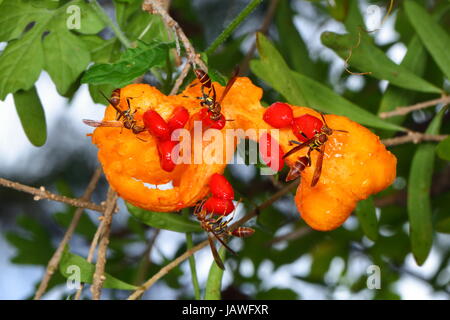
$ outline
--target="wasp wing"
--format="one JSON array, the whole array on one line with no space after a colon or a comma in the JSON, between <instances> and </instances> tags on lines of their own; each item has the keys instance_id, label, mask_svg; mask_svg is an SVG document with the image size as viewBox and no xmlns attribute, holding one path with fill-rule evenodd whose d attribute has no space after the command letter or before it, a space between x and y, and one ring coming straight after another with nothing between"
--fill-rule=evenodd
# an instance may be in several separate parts
<instances>
[{"instance_id":1,"label":"wasp wing","mask_svg":"<svg viewBox=\"0 0 450 320\"><path fill-rule=\"evenodd\" d=\"M325 151L325 145L324 143L321 147L319 152L320 152L316 162L316 165L312 180L311 185L311 187L314 187L318 182L321 175L322 168L324 155Z\"/></svg>"},{"instance_id":2,"label":"wasp wing","mask_svg":"<svg viewBox=\"0 0 450 320\"><path fill-rule=\"evenodd\" d=\"M221 104L225 97L228 93L231 88L236 80L239 72L239 68L237 67L236 67L232 76L229 80L220 98L217 103L220 104Z\"/></svg>"},{"instance_id":3,"label":"wasp wing","mask_svg":"<svg viewBox=\"0 0 450 320\"><path fill-rule=\"evenodd\" d=\"M123 123L119 121L98 121L86 119L81 120L87 125L91 126L92 127L123 127Z\"/></svg>"},{"instance_id":4,"label":"wasp wing","mask_svg":"<svg viewBox=\"0 0 450 320\"><path fill-rule=\"evenodd\" d=\"M208 239L213 256L217 266L223 270L225 270L225 268L221 258L220 257L219 253L218 253L211 235L212 234L208 233Z\"/></svg>"},{"instance_id":5,"label":"wasp wing","mask_svg":"<svg viewBox=\"0 0 450 320\"><path fill-rule=\"evenodd\" d=\"M314 141L315 137L314 137L304 142L288 151L283 157L283 159L284 159L302 149L308 146Z\"/></svg>"}]
</instances>

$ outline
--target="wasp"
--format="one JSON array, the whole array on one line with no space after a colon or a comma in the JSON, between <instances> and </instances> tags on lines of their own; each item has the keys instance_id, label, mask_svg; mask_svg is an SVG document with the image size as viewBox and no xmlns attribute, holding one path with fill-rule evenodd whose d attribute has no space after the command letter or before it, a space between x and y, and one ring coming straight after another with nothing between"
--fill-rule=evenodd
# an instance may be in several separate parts
<instances>
[{"instance_id":1,"label":"wasp","mask_svg":"<svg viewBox=\"0 0 450 320\"><path fill-rule=\"evenodd\" d=\"M112 94L110 99L105 96L103 92L100 92L116 111L117 115L115 120L109 121L105 120L103 121L99 121L84 119L83 120L84 123L92 127L118 127L125 128L131 130L134 134L138 134L145 131L145 127L141 125L138 125L136 120L134 118L134 114L138 111L136 110L132 111L129 98L126 99L128 107L127 110L123 110L119 107L120 101L120 89L115 89Z\"/></svg>"},{"instance_id":2,"label":"wasp","mask_svg":"<svg viewBox=\"0 0 450 320\"><path fill-rule=\"evenodd\" d=\"M326 122L324 115L321 112L321 117L323 121L323 125L320 131L315 133L313 137L309 139L304 133L301 133L304 138L309 140L302 143L294 140L289 141L292 144L298 144L296 146L286 153L283 157L283 159L297 152L306 147L309 148L306 155L298 158L294 165L290 170L286 178L286 182L297 178L304 169L311 166L311 153L313 150L320 152L316 162L316 165L311 183L311 187L314 187L318 182L321 175L326 143L333 132L341 132L348 133L348 131L335 129L331 129Z\"/></svg>"},{"instance_id":3,"label":"wasp","mask_svg":"<svg viewBox=\"0 0 450 320\"><path fill-rule=\"evenodd\" d=\"M239 72L239 68L236 68L232 76L229 80L220 98L217 101L217 96L216 91L208 74L201 69L194 69L195 74L201 85L202 97L199 97L201 106L207 107L211 114L211 120L218 121L221 117L221 104L236 80Z\"/></svg>"},{"instance_id":4,"label":"wasp","mask_svg":"<svg viewBox=\"0 0 450 320\"><path fill-rule=\"evenodd\" d=\"M228 229L228 224L233 220L235 211L233 213L233 215L230 219L224 220L224 215L222 215L217 218L215 218L213 213L208 213L203 207L205 200L199 202L196 206L194 210L194 214L199 221L202 229L206 231L208 235L208 239L211 250L215 261L218 266L223 270L225 269L224 265L216 248L214 242L214 238L218 240L228 251L234 255L237 255L225 242L221 237L229 236L233 236L243 238L251 236L255 231L254 229L247 227L238 227L232 230Z\"/></svg>"}]
</instances>

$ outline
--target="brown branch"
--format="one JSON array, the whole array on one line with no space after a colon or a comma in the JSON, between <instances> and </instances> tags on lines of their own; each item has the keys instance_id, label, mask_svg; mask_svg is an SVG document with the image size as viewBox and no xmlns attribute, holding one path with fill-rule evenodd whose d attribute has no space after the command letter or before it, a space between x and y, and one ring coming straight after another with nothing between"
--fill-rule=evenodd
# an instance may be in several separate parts
<instances>
[{"instance_id":1,"label":"brown branch","mask_svg":"<svg viewBox=\"0 0 450 320\"><path fill-rule=\"evenodd\" d=\"M200 57L196 52L189 40L182 29L179 25L168 13L164 8L159 1L151 0L144 0L142 7L143 10L148 12L152 14L157 14L161 16L166 25L174 30L177 37L182 42L187 54L188 62L189 66L185 66L184 73L182 72L176 82L182 82L184 78L181 78L183 75L188 73L190 68L190 63L194 66L198 65L202 69L207 73L208 69L204 62L200 58ZM172 88L172 92L174 91Z\"/></svg>"},{"instance_id":2,"label":"brown branch","mask_svg":"<svg viewBox=\"0 0 450 320\"><path fill-rule=\"evenodd\" d=\"M157 281L182 262L187 259L196 252L203 248L209 244L208 240L205 240L183 254L162 268L139 288L128 297L128 300L136 300ZM277 200L298 186L299 181L295 181L282 189L273 195L268 199L258 206L248 214L236 222L227 229L227 231L232 231L239 226L243 224L252 218L258 215L260 211L266 208L272 204Z\"/></svg>"},{"instance_id":3,"label":"brown branch","mask_svg":"<svg viewBox=\"0 0 450 320\"><path fill-rule=\"evenodd\" d=\"M161 229L154 229L154 231L150 239L149 240L146 248L142 255L142 259L140 264L136 273L136 279L133 283L139 284L143 281L146 273L151 264L151 258L150 260L151 253L157 238L159 234Z\"/></svg>"},{"instance_id":4,"label":"brown branch","mask_svg":"<svg viewBox=\"0 0 450 320\"><path fill-rule=\"evenodd\" d=\"M39 300L45 292L47 288L49 282L54 272L58 266L62 256L65 247L70 240L81 217L83 213L83 209L78 207L75 212L68 228L64 236L55 252L48 263L46 271L37 291L35 292L34 300ZM87 201L90 199L96 187L102 172L102 170L99 166L94 173L81 199Z\"/></svg>"},{"instance_id":5,"label":"brown branch","mask_svg":"<svg viewBox=\"0 0 450 320\"><path fill-rule=\"evenodd\" d=\"M183 82L190 70L191 66L191 65L187 60L183 68L182 69L180 74L176 80L174 85L170 93L170 95L174 95L177 93Z\"/></svg>"},{"instance_id":6,"label":"brown branch","mask_svg":"<svg viewBox=\"0 0 450 320\"><path fill-rule=\"evenodd\" d=\"M105 212L103 216L103 229L102 236L100 241L99 246L97 261L93 278L93 284L91 288L92 296L93 300L99 300L101 295L101 291L105 278L104 273L106 262L106 254L109 241L110 228L112 220L112 216L114 212L116 207L116 203L118 196L116 192L110 187L107 194L106 207Z\"/></svg>"},{"instance_id":7,"label":"brown branch","mask_svg":"<svg viewBox=\"0 0 450 320\"><path fill-rule=\"evenodd\" d=\"M300 228L293 230L293 231L281 236L273 238L272 240L266 243L267 246L271 246L274 244L284 241L294 240L304 236L312 232L312 229L307 227L300 227Z\"/></svg>"},{"instance_id":8,"label":"brown branch","mask_svg":"<svg viewBox=\"0 0 450 320\"><path fill-rule=\"evenodd\" d=\"M25 185L12 181L0 177L0 185L20 191L25 192L31 194L35 196L33 199L37 201L45 199L56 201L68 204L72 206L80 208L93 210L98 212L102 212L106 209L104 206L95 204L95 203L84 200L81 198L71 198L55 194L48 191L42 185L39 189Z\"/></svg>"},{"instance_id":9,"label":"brown branch","mask_svg":"<svg viewBox=\"0 0 450 320\"><path fill-rule=\"evenodd\" d=\"M130 295L127 299L130 300L135 300L138 298L158 280L168 273L171 270L177 266L196 252L208 245L209 241L205 240L183 254L177 258L161 269L138 289Z\"/></svg>"},{"instance_id":10,"label":"brown branch","mask_svg":"<svg viewBox=\"0 0 450 320\"><path fill-rule=\"evenodd\" d=\"M450 96L444 96L440 98L427 101L408 106L404 106L396 107L395 110L387 112L383 112L378 115L383 119L395 116L405 115L411 112L429 107L434 106L440 103L446 104L450 103Z\"/></svg>"},{"instance_id":11,"label":"brown branch","mask_svg":"<svg viewBox=\"0 0 450 320\"><path fill-rule=\"evenodd\" d=\"M276 11L277 5L278 7L279 0L271 0L270 4L262 23L260 28L256 31L261 33L266 34L272 21ZM244 58L240 66L241 74L246 74L248 70L250 61L253 57L256 49L256 42L254 41L251 47Z\"/></svg>"},{"instance_id":12,"label":"brown branch","mask_svg":"<svg viewBox=\"0 0 450 320\"><path fill-rule=\"evenodd\" d=\"M386 146L393 146L411 142L416 144L425 141L441 141L447 138L449 136L447 135L436 135L428 134L417 132L410 131L405 135L401 136L382 140L382 143Z\"/></svg>"}]
</instances>

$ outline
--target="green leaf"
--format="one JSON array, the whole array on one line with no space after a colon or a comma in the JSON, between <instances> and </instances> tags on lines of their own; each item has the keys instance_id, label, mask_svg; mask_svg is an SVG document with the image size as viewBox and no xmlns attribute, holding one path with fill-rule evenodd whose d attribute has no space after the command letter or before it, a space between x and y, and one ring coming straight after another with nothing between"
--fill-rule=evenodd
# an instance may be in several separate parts
<instances>
[{"instance_id":1,"label":"green leaf","mask_svg":"<svg viewBox=\"0 0 450 320\"><path fill-rule=\"evenodd\" d=\"M26 1L12 0L0 4L0 41L9 41L8 45L0 56L0 67L2 71L2 76L0 79L0 100L4 100L8 93L13 93L19 90L27 90L31 88L36 81L44 65L44 55L42 41L54 32L60 32L62 37L70 37L71 32L67 27L67 15L66 11L69 6L75 6L79 7L81 12L88 12L87 5L83 0L74 0L52 10L45 8L38 8L32 5L32 1ZM78 62L73 61L72 56L69 50L69 55L66 54L65 59L60 61L65 63L57 66L66 69L71 67L70 64L74 64L78 67ZM32 26L26 30L26 26ZM80 18L83 19L83 13ZM55 83L59 87L59 83ZM61 87L65 87L64 83ZM66 50L61 51L66 53ZM89 21L85 23L87 25Z\"/></svg>"},{"instance_id":2,"label":"green leaf","mask_svg":"<svg viewBox=\"0 0 450 320\"><path fill-rule=\"evenodd\" d=\"M167 53L169 49L173 47L173 43L164 43L153 41L148 44L141 41L140 40L137 48L130 48L123 52L120 59L116 62L112 64L96 64L87 70L82 79L82 82L93 84L110 84L116 87L122 87L130 83L136 78L142 75L152 67L163 67L166 63Z\"/></svg>"},{"instance_id":3,"label":"green leaf","mask_svg":"<svg viewBox=\"0 0 450 320\"><path fill-rule=\"evenodd\" d=\"M120 57L120 42L116 38L112 38L108 40L104 40L104 39L98 36L94 35L85 35L80 37L84 43L87 47L89 51L91 56L91 60L97 63L105 63L112 62L116 60Z\"/></svg>"},{"instance_id":4,"label":"green leaf","mask_svg":"<svg viewBox=\"0 0 450 320\"><path fill-rule=\"evenodd\" d=\"M8 93L14 93L20 90L27 90L31 89L38 78L42 68L44 60L44 56L42 46L40 39L40 33L32 31L39 26L34 26L32 30L28 31L22 39L11 41L0 56L0 68L2 71L2 76L0 79L0 100L4 100Z\"/></svg>"},{"instance_id":5,"label":"green leaf","mask_svg":"<svg viewBox=\"0 0 450 320\"><path fill-rule=\"evenodd\" d=\"M6 232L6 240L17 249L15 255L11 260L12 263L23 264L46 265L52 256L54 249L52 245L50 234L47 231L38 220L22 215L17 218L17 224L21 227L23 232Z\"/></svg>"},{"instance_id":6,"label":"green leaf","mask_svg":"<svg viewBox=\"0 0 450 320\"><path fill-rule=\"evenodd\" d=\"M438 221L437 222L435 226L436 231L438 232L450 234L450 217L448 217L443 219L442 219Z\"/></svg>"},{"instance_id":7,"label":"green leaf","mask_svg":"<svg viewBox=\"0 0 450 320\"><path fill-rule=\"evenodd\" d=\"M79 256L69 252L66 247L63 253L59 266L60 273L66 278L73 277L74 275L73 270L73 266L77 266L80 271L80 282L85 283L91 284L93 276L95 272L95 265L88 262L83 258ZM122 281L114 277L107 273L103 273L106 278L103 283L103 287L106 288L128 290L136 290L137 287Z\"/></svg>"},{"instance_id":8,"label":"green leaf","mask_svg":"<svg viewBox=\"0 0 450 320\"><path fill-rule=\"evenodd\" d=\"M441 158L445 160L450 161L450 137L448 137L442 141L438 144L436 149L437 155Z\"/></svg>"},{"instance_id":9,"label":"green leaf","mask_svg":"<svg viewBox=\"0 0 450 320\"><path fill-rule=\"evenodd\" d=\"M210 268L206 285L205 289L205 293L204 300L221 300L221 289L222 281L224 270L218 267L215 261L213 261ZM219 251L219 254L223 262L226 254L226 249L222 246Z\"/></svg>"},{"instance_id":10,"label":"green leaf","mask_svg":"<svg viewBox=\"0 0 450 320\"><path fill-rule=\"evenodd\" d=\"M378 220L376 214L375 205L374 207L373 197L369 197L368 199L363 200L358 203L356 210L356 215L364 233L370 240L375 241L378 239Z\"/></svg>"},{"instance_id":11,"label":"green leaf","mask_svg":"<svg viewBox=\"0 0 450 320\"><path fill-rule=\"evenodd\" d=\"M71 84L75 82L78 77L85 69L91 60L89 52L86 45L80 38L69 32L65 31L55 31L46 36L43 42L45 57L44 69L48 72L56 86L58 93L64 95L70 88Z\"/></svg>"},{"instance_id":12,"label":"green leaf","mask_svg":"<svg viewBox=\"0 0 450 320\"><path fill-rule=\"evenodd\" d=\"M413 1L405 1L404 4L406 13L410 22L414 28L423 43L437 64L448 79L450 79L450 57L449 53L450 43L450 38L447 32L418 4Z\"/></svg>"},{"instance_id":13,"label":"green leaf","mask_svg":"<svg viewBox=\"0 0 450 320\"><path fill-rule=\"evenodd\" d=\"M44 110L35 87L33 86L32 88L26 91L20 90L13 94L16 109L26 136L32 144L39 147L45 144L47 137L46 120Z\"/></svg>"},{"instance_id":14,"label":"green leaf","mask_svg":"<svg viewBox=\"0 0 450 320\"><path fill-rule=\"evenodd\" d=\"M156 228L169 230L179 232L199 232L203 230L198 223L191 220L184 216L173 213L157 212L148 211L134 206L129 203L126 203L128 210L135 218L139 220L143 223L152 227Z\"/></svg>"},{"instance_id":15,"label":"green leaf","mask_svg":"<svg viewBox=\"0 0 450 320\"><path fill-rule=\"evenodd\" d=\"M434 144L430 143L423 143L418 146L416 153L413 155L408 183L407 204L410 227L410 238L412 251L418 265L422 265L425 261L432 247L433 239L432 218L431 220L432 211L430 199L430 191L434 166L435 148ZM426 131L427 134L438 134L443 116L446 108L443 108L433 120Z\"/></svg>"},{"instance_id":16,"label":"green leaf","mask_svg":"<svg viewBox=\"0 0 450 320\"><path fill-rule=\"evenodd\" d=\"M251 61L251 69L257 76L268 83L285 97L290 104L297 105L305 105L319 110L325 112L349 117L351 119L362 124L372 127L396 131L405 129L401 127L383 120L349 101L339 95L332 90L320 83L296 72L290 70L286 65L283 59L273 46L262 34L258 34L258 49L262 60L255 60Z\"/></svg>"},{"instance_id":17,"label":"green leaf","mask_svg":"<svg viewBox=\"0 0 450 320\"><path fill-rule=\"evenodd\" d=\"M386 56L384 52L371 43L370 37L361 31L360 37L349 34L344 35L331 32L324 32L321 36L321 40L323 44L333 50L343 59L348 59L351 51L351 57L348 62L349 65L358 69L362 72L371 72L370 76L374 77L381 80L388 80L390 83L403 88L422 92L437 93L442 92L439 88L417 76L413 73L403 66L396 64ZM355 46L359 42L360 46Z\"/></svg>"},{"instance_id":18,"label":"green leaf","mask_svg":"<svg viewBox=\"0 0 450 320\"><path fill-rule=\"evenodd\" d=\"M264 77L260 75L254 70L253 66L254 64L252 60L251 65L251 69L255 74L270 84L279 92L287 98L289 102L301 105L307 105L307 101L299 84L290 77L290 70L283 58L276 49L262 33L257 33L257 46L262 62L264 62L266 66L270 65L270 72L264 72Z\"/></svg>"}]
</instances>

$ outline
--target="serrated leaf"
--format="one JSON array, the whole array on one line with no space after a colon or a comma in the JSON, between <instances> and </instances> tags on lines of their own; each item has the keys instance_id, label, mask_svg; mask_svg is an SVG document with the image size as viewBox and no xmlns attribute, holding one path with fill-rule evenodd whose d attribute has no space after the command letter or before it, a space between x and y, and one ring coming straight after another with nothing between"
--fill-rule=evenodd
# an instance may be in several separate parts
<instances>
[{"instance_id":1,"label":"serrated leaf","mask_svg":"<svg viewBox=\"0 0 450 320\"><path fill-rule=\"evenodd\" d=\"M155 228L169 230L179 232L198 232L203 230L198 223L191 220L184 216L173 213L147 211L132 205L130 203L126 203L128 210L132 216L139 220L143 223L150 226Z\"/></svg>"},{"instance_id":2,"label":"serrated leaf","mask_svg":"<svg viewBox=\"0 0 450 320\"><path fill-rule=\"evenodd\" d=\"M87 70L82 79L82 83L99 84L110 84L120 88L130 83L136 78L142 75L152 67L160 67L165 66L168 50L173 47L173 43L163 43L155 41L148 44L141 41L140 40L137 48L130 48L123 52L120 59L116 62L111 64L96 64Z\"/></svg>"},{"instance_id":3,"label":"serrated leaf","mask_svg":"<svg viewBox=\"0 0 450 320\"><path fill-rule=\"evenodd\" d=\"M17 249L15 255L11 260L12 263L23 264L46 265L53 254L54 248L53 248L50 235L40 222L27 216L19 216L17 219L17 224L23 229L24 233L18 232L6 232L6 238L9 243Z\"/></svg>"},{"instance_id":4,"label":"serrated leaf","mask_svg":"<svg viewBox=\"0 0 450 320\"><path fill-rule=\"evenodd\" d=\"M36 25L32 30L28 31L22 39L18 40L12 40L0 56L0 68L2 71L2 76L0 79L0 100L4 100L8 93L14 93L20 90L28 90L32 88L34 83L37 81L43 65L44 59L43 51L40 39L40 33L31 31L35 28L39 28Z\"/></svg>"},{"instance_id":5,"label":"serrated leaf","mask_svg":"<svg viewBox=\"0 0 450 320\"><path fill-rule=\"evenodd\" d=\"M33 86L32 88L26 91L20 90L13 94L16 109L24 131L27 137L32 144L39 147L45 144L47 137L47 132L45 114L44 110L35 87Z\"/></svg>"},{"instance_id":6,"label":"serrated leaf","mask_svg":"<svg viewBox=\"0 0 450 320\"><path fill-rule=\"evenodd\" d=\"M346 116L355 121L371 127L396 131L405 129L401 127L383 120L342 97L329 88L318 82L296 72L290 70L286 65L283 59L273 46L262 34L258 34L258 49L262 60L255 60L251 61L251 69L257 76L268 83L285 97L290 104L299 105L304 105L321 111L339 115ZM301 94L295 92L295 90L299 90ZM285 85L286 82L291 84L288 86Z\"/></svg>"},{"instance_id":7,"label":"serrated leaf","mask_svg":"<svg viewBox=\"0 0 450 320\"><path fill-rule=\"evenodd\" d=\"M450 161L450 137L448 137L442 141L438 144L436 149L437 155L441 158L445 160Z\"/></svg>"},{"instance_id":8,"label":"serrated leaf","mask_svg":"<svg viewBox=\"0 0 450 320\"><path fill-rule=\"evenodd\" d=\"M65 4L53 10L45 8L38 8L33 6L31 1L23 1L15 0L5 2L0 5L0 41L10 41L0 57L0 67L2 71L2 76L0 80L0 100L4 100L8 93L13 93L19 90L27 90L31 88L41 72L44 62L44 57L42 43L43 36L48 33L59 32L71 33L67 27L67 15L66 10L70 5L78 6L82 12L87 5L83 0L75 0ZM67 60L73 63L69 57Z\"/></svg>"},{"instance_id":9,"label":"serrated leaf","mask_svg":"<svg viewBox=\"0 0 450 320\"><path fill-rule=\"evenodd\" d=\"M103 63L112 62L116 60L120 57L120 43L117 39L113 38L106 40L98 36L94 35L85 35L80 37L83 41L87 47L89 51L91 56L91 60L97 63Z\"/></svg>"},{"instance_id":10,"label":"serrated leaf","mask_svg":"<svg viewBox=\"0 0 450 320\"><path fill-rule=\"evenodd\" d=\"M88 50L83 41L78 37L67 31L55 31L46 36L43 42L45 57L44 69L47 71L55 84L58 92L62 95L66 94L72 84L86 68L90 61L90 55Z\"/></svg>"},{"instance_id":11,"label":"serrated leaf","mask_svg":"<svg viewBox=\"0 0 450 320\"><path fill-rule=\"evenodd\" d=\"M221 288L223 275L224 271L217 265L215 261L213 261L209 271L205 289L205 293L204 300L221 300ZM222 246L218 251L220 258L224 261L226 253L226 249Z\"/></svg>"},{"instance_id":12,"label":"serrated leaf","mask_svg":"<svg viewBox=\"0 0 450 320\"><path fill-rule=\"evenodd\" d=\"M450 38L447 32L418 4L413 1L405 1L404 4L405 10L410 22L414 28L423 43L437 64L448 79L450 79L450 57L449 53L450 43Z\"/></svg>"},{"instance_id":13,"label":"serrated leaf","mask_svg":"<svg viewBox=\"0 0 450 320\"><path fill-rule=\"evenodd\" d=\"M362 72L370 72L370 76L374 77L381 80L388 80L390 83L403 88L422 92L435 93L440 93L441 90L432 84L417 76L404 67L396 64L386 56L384 52L371 43L369 36L362 32L359 37L351 34L339 34L331 32L324 32L321 36L321 43L333 50L343 59L348 59L348 64ZM348 58L351 52L351 59Z\"/></svg>"},{"instance_id":14,"label":"serrated leaf","mask_svg":"<svg viewBox=\"0 0 450 320\"><path fill-rule=\"evenodd\" d=\"M378 220L376 214L375 205L374 207L373 197L369 197L368 199L363 200L358 203L356 210L356 215L364 233L370 240L375 241L378 239Z\"/></svg>"},{"instance_id":15,"label":"serrated leaf","mask_svg":"<svg viewBox=\"0 0 450 320\"><path fill-rule=\"evenodd\" d=\"M435 150L435 145L431 143L422 143L418 148L412 159L408 183L407 204L410 227L410 238L412 251L418 265L422 265L425 261L432 247L433 240L432 217L431 219L432 211L430 197L430 191L434 166ZM438 134L445 109L444 107L430 124L426 132L428 134Z\"/></svg>"},{"instance_id":16,"label":"serrated leaf","mask_svg":"<svg viewBox=\"0 0 450 320\"><path fill-rule=\"evenodd\" d=\"M63 253L59 266L60 273L66 278L73 277L74 275L72 267L76 265L79 269L80 282L85 283L92 283L93 276L95 272L95 265L90 263L83 258L79 256L69 252L66 247ZM128 290L135 290L138 288L136 286L129 284L114 277L107 273L104 273L105 279L103 283L103 287L106 288Z\"/></svg>"}]
</instances>

